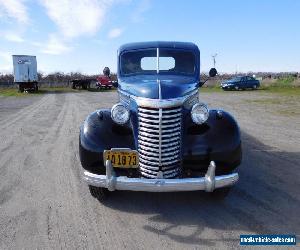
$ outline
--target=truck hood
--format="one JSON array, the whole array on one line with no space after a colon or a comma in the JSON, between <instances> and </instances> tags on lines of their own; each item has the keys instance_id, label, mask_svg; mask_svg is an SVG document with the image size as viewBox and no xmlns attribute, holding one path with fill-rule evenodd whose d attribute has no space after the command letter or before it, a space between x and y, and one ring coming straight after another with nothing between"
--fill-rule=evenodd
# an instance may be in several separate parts
<instances>
[{"instance_id":1,"label":"truck hood","mask_svg":"<svg viewBox=\"0 0 300 250\"><path fill-rule=\"evenodd\" d=\"M161 91L161 95L162 99L169 99L181 97L198 88L198 84L197 80L193 77L173 76L165 75L146 75L148 76L143 75L143 77L139 76L128 77L119 79L119 89L131 95L147 98L154 99L159 99L159 87L158 80L160 81Z\"/></svg>"}]
</instances>

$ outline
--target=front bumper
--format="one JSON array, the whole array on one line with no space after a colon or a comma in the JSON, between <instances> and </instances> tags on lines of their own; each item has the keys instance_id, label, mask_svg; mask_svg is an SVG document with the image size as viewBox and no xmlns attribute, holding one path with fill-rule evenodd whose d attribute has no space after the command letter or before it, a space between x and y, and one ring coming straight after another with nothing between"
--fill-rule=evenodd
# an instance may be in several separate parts
<instances>
[{"instance_id":1,"label":"front bumper","mask_svg":"<svg viewBox=\"0 0 300 250\"><path fill-rule=\"evenodd\" d=\"M238 181L239 177L237 173L228 174L228 175L215 176L215 172L216 166L214 161L211 161L207 171L204 177L191 178L173 179L156 179L134 178L130 178L123 176L119 177L115 176L113 168L110 161L108 159L106 162L106 175L99 175L91 173L87 171L83 171L83 178L89 185L93 186L106 188L110 191L119 190L142 191L151 192L164 192L185 191L189 191L204 190L207 192L211 192L216 189L233 185Z\"/></svg>"}]
</instances>

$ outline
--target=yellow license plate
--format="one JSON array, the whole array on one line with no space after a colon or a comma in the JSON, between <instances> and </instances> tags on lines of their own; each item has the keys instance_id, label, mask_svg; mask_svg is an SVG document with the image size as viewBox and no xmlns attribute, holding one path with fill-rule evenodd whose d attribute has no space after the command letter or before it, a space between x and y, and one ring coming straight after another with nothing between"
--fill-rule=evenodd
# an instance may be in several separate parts
<instances>
[{"instance_id":1,"label":"yellow license plate","mask_svg":"<svg viewBox=\"0 0 300 250\"><path fill-rule=\"evenodd\" d=\"M138 156L138 152L134 150L127 150L129 151L123 150L105 150L103 154L104 160L105 163L107 161L105 160L110 160L112 164L113 167L124 168L137 168L138 166L138 160L139 160Z\"/></svg>"}]
</instances>

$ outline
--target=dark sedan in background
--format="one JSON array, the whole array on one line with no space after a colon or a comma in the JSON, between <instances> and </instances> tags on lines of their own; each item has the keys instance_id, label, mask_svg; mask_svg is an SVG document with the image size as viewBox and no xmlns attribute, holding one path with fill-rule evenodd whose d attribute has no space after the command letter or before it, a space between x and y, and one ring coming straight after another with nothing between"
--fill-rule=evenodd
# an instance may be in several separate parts
<instances>
[{"instance_id":1,"label":"dark sedan in background","mask_svg":"<svg viewBox=\"0 0 300 250\"><path fill-rule=\"evenodd\" d=\"M251 76L239 76L223 82L221 84L221 88L224 90L238 90L251 89L255 89L259 88L260 84L260 82L253 77Z\"/></svg>"}]
</instances>

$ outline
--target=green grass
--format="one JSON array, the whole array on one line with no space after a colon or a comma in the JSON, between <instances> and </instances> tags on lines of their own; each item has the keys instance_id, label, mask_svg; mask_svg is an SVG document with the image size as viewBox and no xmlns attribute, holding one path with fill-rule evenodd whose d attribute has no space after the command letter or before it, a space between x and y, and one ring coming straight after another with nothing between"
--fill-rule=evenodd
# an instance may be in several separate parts
<instances>
[{"instance_id":1,"label":"green grass","mask_svg":"<svg viewBox=\"0 0 300 250\"><path fill-rule=\"evenodd\" d=\"M284 87L288 87L292 86L293 82L295 81L295 77L290 76L288 77L279 78L275 83L275 86Z\"/></svg>"},{"instance_id":2,"label":"green grass","mask_svg":"<svg viewBox=\"0 0 300 250\"><path fill-rule=\"evenodd\" d=\"M219 87L221 86L211 86L209 87L202 87L200 88L200 92L208 93L215 92L225 92Z\"/></svg>"},{"instance_id":3,"label":"green grass","mask_svg":"<svg viewBox=\"0 0 300 250\"><path fill-rule=\"evenodd\" d=\"M300 87L276 87L272 86L257 92L265 94L263 95L256 95L258 99L245 99L244 101L252 105L256 105L264 107L265 110L269 110L269 112L279 115L290 117L295 117L300 115Z\"/></svg>"},{"instance_id":4,"label":"green grass","mask_svg":"<svg viewBox=\"0 0 300 250\"><path fill-rule=\"evenodd\" d=\"M17 92L19 91L16 89L0 89L0 96L24 96L24 93Z\"/></svg>"},{"instance_id":5,"label":"green grass","mask_svg":"<svg viewBox=\"0 0 300 250\"><path fill-rule=\"evenodd\" d=\"M261 92L266 93L270 93L282 95L289 96L299 96L300 94L300 87L289 87L272 86L268 87L263 87L258 91Z\"/></svg>"}]
</instances>

